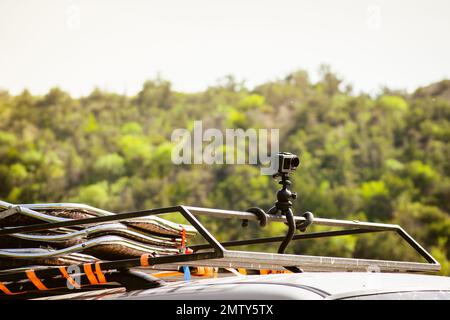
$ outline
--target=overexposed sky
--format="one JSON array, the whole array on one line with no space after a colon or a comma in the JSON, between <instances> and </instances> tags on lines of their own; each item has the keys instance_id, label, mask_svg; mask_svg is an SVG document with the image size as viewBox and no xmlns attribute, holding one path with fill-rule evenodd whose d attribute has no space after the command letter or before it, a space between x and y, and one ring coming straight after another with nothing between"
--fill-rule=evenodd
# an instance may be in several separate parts
<instances>
[{"instance_id":1,"label":"overexposed sky","mask_svg":"<svg viewBox=\"0 0 450 320\"><path fill-rule=\"evenodd\" d=\"M264 0L72 0L0 0L0 87L15 94L26 88L37 94L46 93L52 86L58 86L76 96L88 94L96 86L109 91L132 94L136 93L146 79L155 78L158 72L178 90L195 91L203 90L224 75L233 74L240 80L245 80L250 87L285 75L289 72L301 68L315 74L320 64L327 63L358 90L375 93L384 85L397 89L412 90L418 86L450 77L450 0L342 0L338 1Z\"/></svg>"}]
</instances>

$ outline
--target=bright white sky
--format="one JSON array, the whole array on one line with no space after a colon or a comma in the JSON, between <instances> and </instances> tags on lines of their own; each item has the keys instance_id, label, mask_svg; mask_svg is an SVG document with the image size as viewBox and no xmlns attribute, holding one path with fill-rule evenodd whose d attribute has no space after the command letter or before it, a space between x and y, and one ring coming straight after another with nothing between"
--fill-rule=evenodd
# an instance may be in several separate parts
<instances>
[{"instance_id":1,"label":"bright white sky","mask_svg":"<svg viewBox=\"0 0 450 320\"><path fill-rule=\"evenodd\" d=\"M224 75L231 74L251 86L281 77L300 67L315 75L320 64L327 63L358 90L374 93L383 85L398 89L412 90L418 86L450 77L450 0L341 0L337 1L263 0L126 0L0 0L0 87L16 94L26 87L36 94L43 94L54 86L59 86L75 96L86 95L96 86L109 91L132 94L136 93L146 79L155 78L158 72L178 90L193 91L203 90Z\"/></svg>"}]
</instances>

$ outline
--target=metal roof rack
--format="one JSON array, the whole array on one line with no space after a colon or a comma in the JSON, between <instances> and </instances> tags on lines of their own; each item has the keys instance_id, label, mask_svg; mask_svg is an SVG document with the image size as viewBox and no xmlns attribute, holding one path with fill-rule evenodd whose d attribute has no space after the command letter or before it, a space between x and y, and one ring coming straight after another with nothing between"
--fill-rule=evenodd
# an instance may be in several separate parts
<instances>
[{"instance_id":1,"label":"metal roof rack","mask_svg":"<svg viewBox=\"0 0 450 320\"><path fill-rule=\"evenodd\" d=\"M164 267L193 266L209 266L214 267L282 270L291 267L296 267L306 271L366 271L375 266L380 272L434 272L440 270L440 264L419 244L404 230L399 225L319 218L314 218L313 223L317 225L342 228L338 230L315 232L307 232L294 235L292 240L313 239L328 237L371 233L387 231L399 234L428 263L333 257L241 251L227 249L231 247L256 244L283 242L284 237L270 237L220 242L201 224L195 215L201 215L225 219L233 219L259 221L257 215L249 212L214 209L186 206L177 206L131 212L83 219L53 222L25 226L0 228L0 237L8 235L84 225L93 225L105 222L129 220L135 218L173 213L180 213L198 232L206 240L205 244L189 246L194 252L189 254L176 254L160 256L143 255L139 258L98 262L92 265L101 270L107 277L115 273L119 270L141 267L156 269L160 269ZM21 269L0 272L0 281L18 281L26 279L25 271ZM35 268L37 276L41 279L50 278L61 275L59 267ZM286 217L281 215L267 214L267 223L286 223ZM294 216L295 222L300 224L307 219L302 216ZM80 269L84 271L85 264L79 264ZM33 210L21 206L19 210Z\"/></svg>"}]
</instances>

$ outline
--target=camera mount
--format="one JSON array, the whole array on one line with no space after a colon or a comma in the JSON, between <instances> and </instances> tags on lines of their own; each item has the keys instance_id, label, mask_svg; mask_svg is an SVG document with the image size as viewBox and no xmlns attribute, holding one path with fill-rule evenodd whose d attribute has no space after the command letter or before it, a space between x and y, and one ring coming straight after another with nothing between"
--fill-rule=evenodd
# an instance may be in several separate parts
<instances>
[{"instance_id":1,"label":"camera mount","mask_svg":"<svg viewBox=\"0 0 450 320\"><path fill-rule=\"evenodd\" d=\"M282 177L279 183L282 187L277 193L277 200L274 205L270 210L269 208L268 214L276 214L280 213L285 216L292 208L293 204L291 200L295 200L297 197L297 193L290 190L289 187L292 183L289 179L289 172L279 172L273 175L274 180L278 177Z\"/></svg>"},{"instance_id":2,"label":"camera mount","mask_svg":"<svg viewBox=\"0 0 450 320\"><path fill-rule=\"evenodd\" d=\"M272 207L268 210L267 215L280 215L285 216L288 227L288 231L278 250L278 253L283 253L294 236L296 229L300 229L303 233L313 220L313 214L309 212L304 213L305 221L301 223L296 224L292 207L294 202L291 202L297 198L297 193L290 190L290 187L292 183L289 179L289 174L297 169L300 163L298 156L294 154L286 152L282 152L278 154L278 171L272 176L274 179L281 178L278 183L282 186L277 192L277 200ZM261 226L265 226L265 221L266 213L262 209L255 207L246 210L249 212L254 213L258 217ZM243 226L247 225L249 221L244 221Z\"/></svg>"},{"instance_id":3,"label":"camera mount","mask_svg":"<svg viewBox=\"0 0 450 320\"><path fill-rule=\"evenodd\" d=\"M279 183L282 187L277 193L277 200L274 205L269 209L268 214L280 214L285 216L287 221L288 227L289 228L285 238L280 245L277 253L283 253L295 234L296 226L292 209L293 204L291 200L295 200L297 197L297 193L291 191L289 188L292 183L289 179L289 172L280 172L280 171L273 175L273 178L281 177Z\"/></svg>"}]
</instances>

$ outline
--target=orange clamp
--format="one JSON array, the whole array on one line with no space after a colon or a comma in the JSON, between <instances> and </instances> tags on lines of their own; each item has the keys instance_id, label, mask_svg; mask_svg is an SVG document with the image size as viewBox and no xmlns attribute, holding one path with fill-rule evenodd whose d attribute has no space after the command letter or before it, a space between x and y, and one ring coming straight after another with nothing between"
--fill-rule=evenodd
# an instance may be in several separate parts
<instances>
[{"instance_id":1,"label":"orange clamp","mask_svg":"<svg viewBox=\"0 0 450 320\"><path fill-rule=\"evenodd\" d=\"M186 245L186 231L184 227L182 229L181 247L184 249Z\"/></svg>"},{"instance_id":2,"label":"orange clamp","mask_svg":"<svg viewBox=\"0 0 450 320\"><path fill-rule=\"evenodd\" d=\"M34 284L37 289L42 290L49 290L36 275L34 271L35 270L26 270L26 274L29 280Z\"/></svg>"},{"instance_id":3,"label":"orange clamp","mask_svg":"<svg viewBox=\"0 0 450 320\"><path fill-rule=\"evenodd\" d=\"M100 262L96 262L95 264L95 268L97 276L98 279L100 283L105 284L103 283L107 283L107 281L104 274L101 269Z\"/></svg>"},{"instance_id":4,"label":"orange clamp","mask_svg":"<svg viewBox=\"0 0 450 320\"><path fill-rule=\"evenodd\" d=\"M146 267L149 266L149 254L142 254L140 258L140 263L142 267Z\"/></svg>"},{"instance_id":5,"label":"orange clamp","mask_svg":"<svg viewBox=\"0 0 450 320\"><path fill-rule=\"evenodd\" d=\"M84 271L89 281L92 285L99 284L99 282L96 277L92 269L91 264L87 263L83 265Z\"/></svg>"},{"instance_id":6,"label":"orange clamp","mask_svg":"<svg viewBox=\"0 0 450 320\"><path fill-rule=\"evenodd\" d=\"M0 291L1 291L7 295L13 295L16 293L12 293L1 281L0 283Z\"/></svg>"}]
</instances>

